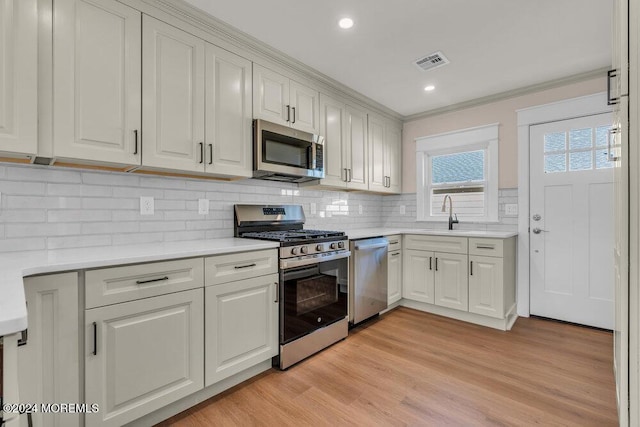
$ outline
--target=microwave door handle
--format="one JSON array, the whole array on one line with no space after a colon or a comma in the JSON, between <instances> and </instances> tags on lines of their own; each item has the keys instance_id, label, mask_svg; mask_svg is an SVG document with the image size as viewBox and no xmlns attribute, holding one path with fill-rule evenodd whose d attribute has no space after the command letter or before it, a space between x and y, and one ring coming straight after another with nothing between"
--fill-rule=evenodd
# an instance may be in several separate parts
<instances>
[{"instance_id":1,"label":"microwave door handle","mask_svg":"<svg viewBox=\"0 0 640 427\"><path fill-rule=\"evenodd\" d=\"M317 148L316 144L312 144L311 147L312 161L311 168L312 170L316 170L317 166Z\"/></svg>"}]
</instances>

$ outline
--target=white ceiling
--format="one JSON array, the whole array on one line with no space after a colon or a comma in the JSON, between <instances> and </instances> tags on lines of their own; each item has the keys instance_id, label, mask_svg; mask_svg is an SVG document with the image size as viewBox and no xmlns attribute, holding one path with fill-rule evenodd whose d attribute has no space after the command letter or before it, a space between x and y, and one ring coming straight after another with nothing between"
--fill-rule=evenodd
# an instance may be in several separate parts
<instances>
[{"instance_id":1,"label":"white ceiling","mask_svg":"<svg viewBox=\"0 0 640 427\"><path fill-rule=\"evenodd\" d=\"M611 64L611 42L612 0L299 0L186 0L191 4L405 116L555 80L607 67ZM435 51L441 51L452 63L431 71L421 72L412 61ZM345 16L351 17L356 23L350 30L341 30L336 21ZM429 94L422 89L429 83L437 88Z\"/></svg>"}]
</instances>

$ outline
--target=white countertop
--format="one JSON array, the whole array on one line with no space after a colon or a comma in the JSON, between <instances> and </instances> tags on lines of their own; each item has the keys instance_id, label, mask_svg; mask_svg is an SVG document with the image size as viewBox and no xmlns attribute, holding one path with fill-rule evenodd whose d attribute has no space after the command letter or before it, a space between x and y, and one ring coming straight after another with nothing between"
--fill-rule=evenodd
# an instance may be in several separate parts
<instances>
[{"instance_id":1,"label":"white countertop","mask_svg":"<svg viewBox=\"0 0 640 427\"><path fill-rule=\"evenodd\" d=\"M426 235L443 236L467 237L488 238L499 238L503 239L517 236L519 232L491 231L457 230L453 230L419 229L403 229L381 228L370 228L366 229L361 229L345 230L350 240L367 238L377 236L385 236L401 234Z\"/></svg>"},{"instance_id":2,"label":"white countertop","mask_svg":"<svg viewBox=\"0 0 640 427\"><path fill-rule=\"evenodd\" d=\"M247 239L231 238L194 241L161 243L61 250L25 252L2 254L0 260L0 337L27 329L27 317L23 281L23 277L34 275L128 264L241 252L279 247L279 243Z\"/></svg>"}]
</instances>

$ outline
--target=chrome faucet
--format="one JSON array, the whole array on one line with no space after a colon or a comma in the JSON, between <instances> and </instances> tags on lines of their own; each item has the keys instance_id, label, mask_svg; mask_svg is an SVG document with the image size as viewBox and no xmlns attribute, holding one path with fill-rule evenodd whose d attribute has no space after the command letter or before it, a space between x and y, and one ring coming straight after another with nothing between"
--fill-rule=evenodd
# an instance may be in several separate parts
<instances>
[{"instance_id":1,"label":"chrome faucet","mask_svg":"<svg viewBox=\"0 0 640 427\"><path fill-rule=\"evenodd\" d=\"M455 220L454 217L452 205L452 200L451 196L447 194L444 199L441 212L446 212L446 205L447 197L449 200L449 215L448 228L449 230L453 230L453 224L458 224L459 222L457 218L457 214L455 214Z\"/></svg>"}]
</instances>

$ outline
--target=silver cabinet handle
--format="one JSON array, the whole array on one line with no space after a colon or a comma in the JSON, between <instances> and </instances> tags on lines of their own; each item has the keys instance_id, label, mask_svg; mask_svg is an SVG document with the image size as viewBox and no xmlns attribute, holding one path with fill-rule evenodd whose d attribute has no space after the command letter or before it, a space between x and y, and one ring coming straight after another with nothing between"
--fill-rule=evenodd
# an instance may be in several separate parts
<instances>
[{"instance_id":1,"label":"silver cabinet handle","mask_svg":"<svg viewBox=\"0 0 640 427\"><path fill-rule=\"evenodd\" d=\"M544 230L536 227L531 231L535 234L540 234L542 232L547 232L547 230Z\"/></svg>"}]
</instances>

